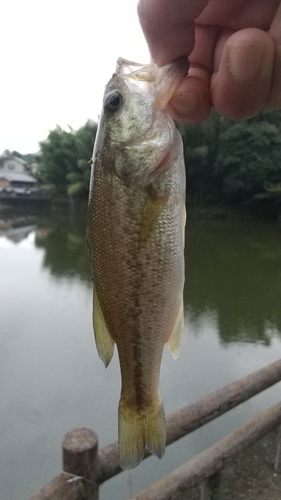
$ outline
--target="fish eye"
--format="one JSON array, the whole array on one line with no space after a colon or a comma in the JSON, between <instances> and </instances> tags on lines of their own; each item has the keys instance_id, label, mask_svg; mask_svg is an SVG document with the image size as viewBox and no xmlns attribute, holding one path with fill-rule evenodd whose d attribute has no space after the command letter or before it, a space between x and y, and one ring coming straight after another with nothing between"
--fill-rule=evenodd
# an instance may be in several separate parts
<instances>
[{"instance_id":1,"label":"fish eye","mask_svg":"<svg viewBox=\"0 0 281 500\"><path fill-rule=\"evenodd\" d=\"M110 92L109 92L105 98L104 103L104 109L111 112L115 112L116 111L122 106L123 102L123 96L119 91L115 90L114 90Z\"/></svg>"}]
</instances>

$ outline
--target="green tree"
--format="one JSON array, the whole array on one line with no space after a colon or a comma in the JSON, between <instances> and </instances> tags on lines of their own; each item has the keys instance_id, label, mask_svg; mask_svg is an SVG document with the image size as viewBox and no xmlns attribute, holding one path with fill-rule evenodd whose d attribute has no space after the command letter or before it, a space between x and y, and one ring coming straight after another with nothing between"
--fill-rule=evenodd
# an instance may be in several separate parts
<instances>
[{"instance_id":1,"label":"green tree","mask_svg":"<svg viewBox=\"0 0 281 500\"><path fill-rule=\"evenodd\" d=\"M76 169L67 175L68 186L67 190L68 194L83 197L88 196L91 169L90 168L89 161L92 156L93 148L97 127L96 123L91 121L86 121L88 122L75 133L75 142L77 154L77 158Z\"/></svg>"},{"instance_id":2,"label":"green tree","mask_svg":"<svg viewBox=\"0 0 281 500\"><path fill-rule=\"evenodd\" d=\"M273 207L281 203L280 187L281 183L280 141L281 131L281 111L271 113L265 111L246 121L240 122L230 120L213 111L208 119L203 124L191 127L178 126L183 139L184 152L187 174L187 200L194 204L245 204L253 202Z\"/></svg>"},{"instance_id":3,"label":"green tree","mask_svg":"<svg viewBox=\"0 0 281 500\"><path fill-rule=\"evenodd\" d=\"M48 138L40 143L42 155L40 165L39 175L53 190L59 194L65 195L80 196L80 197L87 196L89 186L90 168L88 162L92 155L93 146L95 138L97 126L94 122L89 121L76 132L70 128L68 132L58 126L50 132Z\"/></svg>"},{"instance_id":4,"label":"green tree","mask_svg":"<svg viewBox=\"0 0 281 500\"><path fill-rule=\"evenodd\" d=\"M263 121L254 120L249 122L240 122L236 123L227 129L220 137L220 144L219 153L215 162L215 175L220 179L223 198L230 201L243 202L251 202L259 194L266 192L266 186L273 183L280 183L281 177L281 140L280 133L276 125Z\"/></svg>"},{"instance_id":5,"label":"green tree","mask_svg":"<svg viewBox=\"0 0 281 500\"><path fill-rule=\"evenodd\" d=\"M42 154L40 165L40 175L43 180L52 187L60 194L67 194L67 175L76 168L76 160L77 154L74 136L72 130L68 131L63 130L61 127L57 126L54 130L50 131L48 138L40 143Z\"/></svg>"},{"instance_id":6,"label":"green tree","mask_svg":"<svg viewBox=\"0 0 281 500\"><path fill-rule=\"evenodd\" d=\"M220 135L230 126L232 122L213 111L208 119L203 124L190 127L178 126L183 139L185 161L187 173L187 200L194 204L204 204L213 202L220 198L219 190L220 186L218 177L214 174L214 167L217 156L219 152L220 142Z\"/></svg>"},{"instance_id":7,"label":"green tree","mask_svg":"<svg viewBox=\"0 0 281 500\"><path fill-rule=\"evenodd\" d=\"M229 203L238 205L252 202L256 200L263 203L280 204L281 166L280 158L281 148L281 111L273 113L263 112L251 119L239 123L225 118L213 111L208 119L203 124L191 127L177 126L183 138L184 153L187 172L187 200L191 203L200 204ZM89 121L75 133L72 129L65 131L58 127L50 133L46 141L41 142L41 150L42 154L40 171L42 179L55 189L57 193L78 197L87 197L90 175L90 167L88 163L91 157L97 126L94 122Z\"/></svg>"}]
</instances>

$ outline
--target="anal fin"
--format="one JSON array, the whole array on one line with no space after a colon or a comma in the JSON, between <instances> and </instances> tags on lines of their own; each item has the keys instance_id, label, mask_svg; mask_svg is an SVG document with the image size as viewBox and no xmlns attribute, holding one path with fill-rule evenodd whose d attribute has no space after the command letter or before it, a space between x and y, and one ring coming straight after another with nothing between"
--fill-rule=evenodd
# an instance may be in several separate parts
<instances>
[{"instance_id":1,"label":"anal fin","mask_svg":"<svg viewBox=\"0 0 281 500\"><path fill-rule=\"evenodd\" d=\"M93 319L93 323L96 345L99 356L107 367L110 362L113 355L114 349L114 342L110 334L106 325L104 317L101 309L96 291L94 289L94 296Z\"/></svg>"},{"instance_id":2,"label":"anal fin","mask_svg":"<svg viewBox=\"0 0 281 500\"><path fill-rule=\"evenodd\" d=\"M182 339L184 322L183 303L183 301L182 301L178 314L174 329L170 338L167 344L168 347L174 359L178 359L177 358L180 352Z\"/></svg>"}]
</instances>

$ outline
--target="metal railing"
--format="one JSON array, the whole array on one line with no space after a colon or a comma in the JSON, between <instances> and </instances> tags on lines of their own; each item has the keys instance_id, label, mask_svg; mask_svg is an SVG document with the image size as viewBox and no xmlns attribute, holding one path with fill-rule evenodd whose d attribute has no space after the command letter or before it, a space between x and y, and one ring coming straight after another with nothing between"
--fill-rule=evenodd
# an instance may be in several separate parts
<instances>
[{"instance_id":1,"label":"metal railing","mask_svg":"<svg viewBox=\"0 0 281 500\"><path fill-rule=\"evenodd\" d=\"M228 435L144 491L136 495L130 500L175 500L181 494L194 485L202 484L202 500L211 498L210 492L212 482L208 480L225 467L226 463L267 434L281 425L281 402L256 417L242 427ZM98 450L98 440L94 431L82 428L73 430L65 435L62 445L63 455L63 472L57 476L44 487L32 496L30 500L99 500L99 485L122 471L119 464L117 442ZM167 432L167 446L216 418L275 384L281 380L281 359L263 368L242 378L167 416L166 420ZM280 430L277 445L275 464L275 470L281 473L281 432ZM147 451L145 458L149 456Z\"/></svg>"}]
</instances>

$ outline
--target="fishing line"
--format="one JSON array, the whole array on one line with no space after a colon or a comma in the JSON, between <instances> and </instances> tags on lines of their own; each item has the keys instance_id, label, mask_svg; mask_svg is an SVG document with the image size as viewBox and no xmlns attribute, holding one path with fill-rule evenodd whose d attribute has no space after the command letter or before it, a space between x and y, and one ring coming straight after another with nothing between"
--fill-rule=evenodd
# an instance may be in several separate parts
<instances>
[{"instance_id":1,"label":"fishing line","mask_svg":"<svg viewBox=\"0 0 281 500\"><path fill-rule=\"evenodd\" d=\"M66 475L71 477L65 482L70 483L76 482L80 480L84 481L93 485L96 485L97 483L93 481L87 479L82 476L77 476L79 475L72 474L63 470L60 472Z\"/></svg>"}]
</instances>

